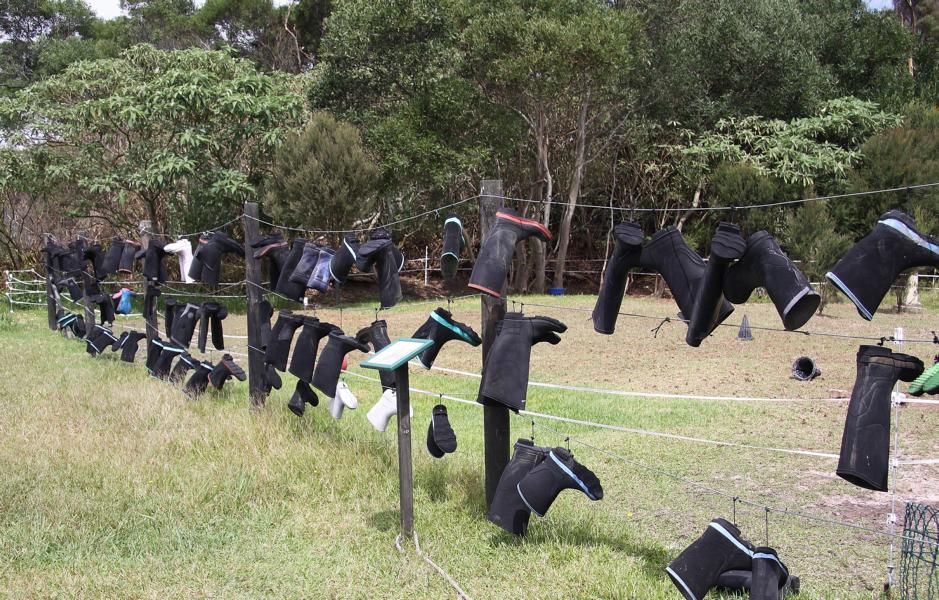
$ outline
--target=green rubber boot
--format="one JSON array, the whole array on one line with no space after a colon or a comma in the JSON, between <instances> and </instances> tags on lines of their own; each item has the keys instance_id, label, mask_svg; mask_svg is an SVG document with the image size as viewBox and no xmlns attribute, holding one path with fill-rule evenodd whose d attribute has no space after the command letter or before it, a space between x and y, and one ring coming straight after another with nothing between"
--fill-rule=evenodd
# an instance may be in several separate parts
<instances>
[{"instance_id":1,"label":"green rubber boot","mask_svg":"<svg viewBox=\"0 0 939 600\"><path fill-rule=\"evenodd\" d=\"M920 396L926 393L935 394L939 389L939 362L925 370L925 371L911 383L908 389L908 393L913 396Z\"/></svg>"}]
</instances>

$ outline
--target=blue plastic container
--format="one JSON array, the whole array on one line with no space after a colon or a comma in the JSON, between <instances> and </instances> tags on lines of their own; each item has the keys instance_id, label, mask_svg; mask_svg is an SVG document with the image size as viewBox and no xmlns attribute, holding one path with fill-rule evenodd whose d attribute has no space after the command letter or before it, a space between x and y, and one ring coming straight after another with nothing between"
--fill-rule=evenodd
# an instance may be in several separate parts
<instances>
[{"instance_id":1,"label":"blue plastic container","mask_svg":"<svg viewBox=\"0 0 939 600\"><path fill-rule=\"evenodd\" d=\"M564 295L565 288L550 288L547 290L549 295L556 296L560 296Z\"/></svg>"}]
</instances>

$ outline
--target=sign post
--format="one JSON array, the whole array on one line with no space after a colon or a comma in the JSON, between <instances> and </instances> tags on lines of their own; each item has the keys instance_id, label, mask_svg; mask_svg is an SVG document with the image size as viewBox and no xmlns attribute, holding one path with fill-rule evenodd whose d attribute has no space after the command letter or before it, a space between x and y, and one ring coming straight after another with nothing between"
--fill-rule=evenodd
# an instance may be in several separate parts
<instances>
[{"instance_id":1,"label":"sign post","mask_svg":"<svg viewBox=\"0 0 939 600\"><path fill-rule=\"evenodd\" d=\"M410 404L409 391L408 362L427 348L433 345L433 341L409 338L402 338L393 342L361 364L362 367L394 372L396 381L399 478L400 524L402 537L409 538L413 536L414 526L413 497L413 473L411 451Z\"/></svg>"}]
</instances>

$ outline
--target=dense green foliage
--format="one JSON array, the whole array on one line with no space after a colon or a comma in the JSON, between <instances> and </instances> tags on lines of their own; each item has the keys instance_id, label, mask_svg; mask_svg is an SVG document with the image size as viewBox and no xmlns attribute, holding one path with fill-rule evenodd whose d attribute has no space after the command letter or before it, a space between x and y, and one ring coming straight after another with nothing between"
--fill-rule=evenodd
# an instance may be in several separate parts
<instances>
[{"instance_id":1,"label":"dense green foliage","mask_svg":"<svg viewBox=\"0 0 939 600\"><path fill-rule=\"evenodd\" d=\"M297 0L281 7L265 0L125 0L123 17L97 20L83 0L11 0L0 17L0 73L3 209L0 249L16 257L37 240L12 226L26 213L33 227L55 229L48 215L97 216L117 225L148 215L164 228L194 230L236 213L245 198L263 199L266 210L298 226L342 228L344 223L417 213L476 193L479 179L501 177L506 195L528 199L516 206L557 233L556 244L520 247L511 283L518 290L564 286L567 257L602 257L611 216L608 211L577 209L577 205L666 208L748 205L934 180L929 116L939 97L939 0L901 1L895 11L870 11L862 0L684 0L679 2L574 0ZM899 195L868 200L832 202L828 208L839 234L862 236L879 210L908 203ZM706 212L660 211L647 216L646 228L677 224L696 247L704 249L718 215ZM744 211L735 216L746 228L784 229L795 207ZM408 229L412 243L431 243L439 224L429 219ZM132 62L142 57L171 66L172 76ZM913 192L911 207L932 200L931 191ZM288 136L291 147L273 151Z\"/></svg>"}]
</instances>

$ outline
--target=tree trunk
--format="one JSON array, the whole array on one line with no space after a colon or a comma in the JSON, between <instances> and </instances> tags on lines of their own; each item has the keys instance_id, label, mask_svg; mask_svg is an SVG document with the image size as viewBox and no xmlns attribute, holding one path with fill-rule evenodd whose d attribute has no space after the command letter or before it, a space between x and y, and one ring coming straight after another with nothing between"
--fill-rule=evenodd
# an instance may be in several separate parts
<instances>
[{"instance_id":1,"label":"tree trunk","mask_svg":"<svg viewBox=\"0 0 939 600\"><path fill-rule=\"evenodd\" d=\"M587 117L589 102L589 93L582 103L579 112L576 136L574 169L568 191L568 200L562 220L561 226L558 234L559 238L554 274L553 287L558 288L564 288L564 275L567 252L569 246L571 225L579 196L586 164L585 160L587 137Z\"/></svg>"},{"instance_id":2,"label":"tree trunk","mask_svg":"<svg viewBox=\"0 0 939 600\"><path fill-rule=\"evenodd\" d=\"M550 169L546 117L542 108L539 112L535 133L537 148L537 171L541 183L538 191L543 208L542 221L546 228L550 228L551 200L553 192L553 179ZM539 239L533 239L533 256L535 275L532 291L541 294L545 293L546 266L547 260L547 245Z\"/></svg>"},{"instance_id":3,"label":"tree trunk","mask_svg":"<svg viewBox=\"0 0 939 600\"><path fill-rule=\"evenodd\" d=\"M905 306L913 308L921 308L922 306L919 298L918 287L918 274L915 272L909 275L905 292L905 297L903 303Z\"/></svg>"},{"instance_id":4,"label":"tree trunk","mask_svg":"<svg viewBox=\"0 0 939 600\"><path fill-rule=\"evenodd\" d=\"M703 183L703 180L698 183L693 196L692 208L697 208L700 204ZM681 231L684 224L693 211L685 211L680 218L676 226L677 230Z\"/></svg>"}]
</instances>

